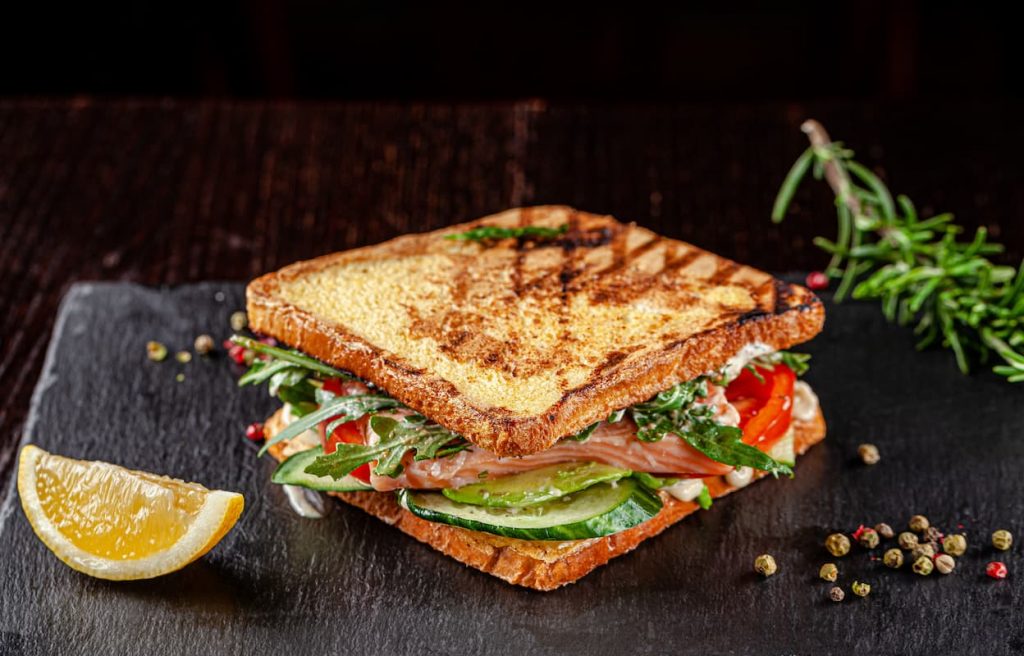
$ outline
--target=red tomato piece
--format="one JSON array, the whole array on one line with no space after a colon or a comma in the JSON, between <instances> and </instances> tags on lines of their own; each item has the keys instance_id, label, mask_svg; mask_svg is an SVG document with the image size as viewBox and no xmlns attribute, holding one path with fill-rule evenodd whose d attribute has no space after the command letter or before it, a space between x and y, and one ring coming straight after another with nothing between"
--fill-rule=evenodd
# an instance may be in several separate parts
<instances>
[{"instance_id":1,"label":"red tomato piece","mask_svg":"<svg viewBox=\"0 0 1024 656\"><path fill-rule=\"evenodd\" d=\"M749 444L767 447L783 436L788 429L792 418L793 393L796 377L794 372L788 367L782 364L778 364L773 367L757 367L757 375L745 368L741 373L726 389L726 396L740 414L740 426L743 431L743 441Z\"/></svg>"},{"instance_id":2,"label":"red tomato piece","mask_svg":"<svg viewBox=\"0 0 1024 656\"><path fill-rule=\"evenodd\" d=\"M330 419L319 424L319 431L324 453L331 454L336 451L338 443L360 444L364 443L364 435L360 424L362 420L358 420L342 424L335 428L330 436L325 436L327 426L334 419ZM370 483L370 466L368 462L354 470L349 474L366 483Z\"/></svg>"}]
</instances>

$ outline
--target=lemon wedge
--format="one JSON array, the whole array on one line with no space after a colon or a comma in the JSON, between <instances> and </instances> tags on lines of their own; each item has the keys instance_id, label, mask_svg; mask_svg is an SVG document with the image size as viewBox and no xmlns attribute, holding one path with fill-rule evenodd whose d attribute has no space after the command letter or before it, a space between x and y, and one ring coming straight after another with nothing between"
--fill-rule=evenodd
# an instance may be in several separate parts
<instances>
[{"instance_id":1,"label":"lemon wedge","mask_svg":"<svg viewBox=\"0 0 1024 656\"><path fill-rule=\"evenodd\" d=\"M176 571L208 552L235 525L245 503L241 494L222 491L211 491L200 485L128 469L102 462L77 460L53 455L31 444L21 450L18 473L18 487L23 509L35 533L58 558L75 570L95 577L112 580L146 579Z\"/></svg>"}]
</instances>

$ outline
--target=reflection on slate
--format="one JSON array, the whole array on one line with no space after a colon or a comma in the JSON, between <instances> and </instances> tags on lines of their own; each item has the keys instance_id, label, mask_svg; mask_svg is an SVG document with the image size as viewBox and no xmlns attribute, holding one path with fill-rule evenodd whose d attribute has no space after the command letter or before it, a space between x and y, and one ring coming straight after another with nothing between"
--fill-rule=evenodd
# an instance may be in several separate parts
<instances>
[{"instance_id":1,"label":"reflection on slate","mask_svg":"<svg viewBox=\"0 0 1024 656\"><path fill-rule=\"evenodd\" d=\"M223 357L154 364L145 358L145 341L159 339L173 350L188 347L200 332L227 337L229 314L243 305L242 285L211 283L158 291L123 283L74 286L64 301L26 432L41 447L79 458L101 459L245 493L246 509L236 528L207 557L178 573L153 581L112 583L86 578L61 565L34 537L12 493L0 517L0 654L195 653L529 653L734 654L917 653L926 645L967 653L1008 654L1024 650L1019 548L1001 555L1011 568L1011 578L998 583L984 577L984 563L996 557L986 545L989 531L1000 526L1024 532L1024 415L1019 408L1024 388L1007 385L988 373L960 377L946 352L914 353L908 332L884 324L874 305L831 305L825 333L805 349L815 355L809 378L821 397L830 426L829 438L799 462L795 480L764 481L717 503L566 589L546 594L515 588L448 559L351 507L339 506L322 521L303 520L290 511L282 492L268 481L273 465L241 437L245 424L268 415L276 403L261 389L236 389L233 368ZM829 532L884 520L898 527L918 511L942 528L964 523L971 547L952 576L924 578L887 570L859 548L839 563L843 585L858 579L873 583L872 596L833 604L815 573L827 557L820 543ZM769 580L759 580L750 566L760 552L774 553L781 571ZM856 445L874 441L882 451L882 463L870 469L856 462Z\"/></svg>"}]
</instances>

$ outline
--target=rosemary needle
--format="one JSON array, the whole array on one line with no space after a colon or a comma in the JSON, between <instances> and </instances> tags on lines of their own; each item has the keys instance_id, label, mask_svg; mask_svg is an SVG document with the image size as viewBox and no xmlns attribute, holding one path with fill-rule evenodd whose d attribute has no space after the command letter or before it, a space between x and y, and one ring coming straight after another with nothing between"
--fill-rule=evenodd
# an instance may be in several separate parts
<instances>
[{"instance_id":1,"label":"rosemary needle","mask_svg":"<svg viewBox=\"0 0 1024 656\"><path fill-rule=\"evenodd\" d=\"M995 357L1000 362L992 370L1012 382L1024 382L1024 261L1017 268L995 264L987 257L1003 251L1002 245L988 241L986 229L980 227L969 242L957 239L962 230L948 213L921 220L909 198L901 195L894 198L886 186L873 172L853 159L854 153L831 139L818 121L808 120L800 127L812 144L793 164L778 193L772 212L772 221L781 223L801 182L811 173L815 179L826 179L836 196L838 230L835 242L818 236L813 242L833 256L824 274L840 280L835 296L838 302L852 294L853 299L880 300L885 317L902 325L914 324L920 350L938 343L952 350L961 372L968 373L971 359L985 364Z\"/></svg>"}]
</instances>

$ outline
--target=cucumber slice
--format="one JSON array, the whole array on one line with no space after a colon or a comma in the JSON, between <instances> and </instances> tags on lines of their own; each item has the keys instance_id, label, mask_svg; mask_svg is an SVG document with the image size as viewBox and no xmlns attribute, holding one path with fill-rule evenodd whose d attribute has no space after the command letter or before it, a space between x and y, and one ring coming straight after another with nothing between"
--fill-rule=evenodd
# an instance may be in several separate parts
<instances>
[{"instance_id":1,"label":"cucumber slice","mask_svg":"<svg viewBox=\"0 0 1024 656\"><path fill-rule=\"evenodd\" d=\"M768 451L768 455L778 462L791 467L795 466L795 436L793 430L788 430L786 434L777 441Z\"/></svg>"},{"instance_id":2,"label":"cucumber slice","mask_svg":"<svg viewBox=\"0 0 1024 656\"><path fill-rule=\"evenodd\" d=\"M317 476L305 473L305 468L324 452L321 446L317 447L294 454L280 464L271 477L273 483L298 486L317 491L340 492L372 490L371 486L349 475L337 480L329 476Z\"/></svg>"},{"instance_id":3,"label":"cucumber slice","mask_svg":"<svg viewBox=\"0 0 1024 656\"><path fill-rule=\"evenodd\" d=\"M397 493L401 504L414 514L426 520L524 540L567 540L593 538L613 534L636 526L653 517L660 511L662 504L657 496L632 479L627 478L613 483L599 483L579 492L535 505L516 508L497 508L459 503L437 493L401 490Z\"/></svg>"},{"instance_id":4,"label":"cucumber slice","mask_svg":"<svg viewBox=\"0 0 1024 656\"><path fill-rule=\"evenodd\" d=\"M459 488L441 490L444 496L457 502L475 505L506 508L519 507L540 503L582 490L598 483L614 481L631 475L632 471L592 462L573 462L556 464L521 473L463 486Z\"/></svg>"}]
</instances>

